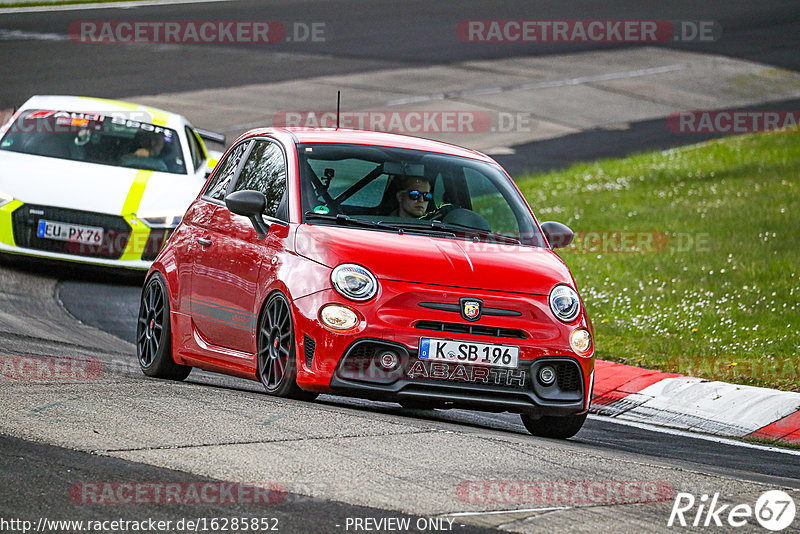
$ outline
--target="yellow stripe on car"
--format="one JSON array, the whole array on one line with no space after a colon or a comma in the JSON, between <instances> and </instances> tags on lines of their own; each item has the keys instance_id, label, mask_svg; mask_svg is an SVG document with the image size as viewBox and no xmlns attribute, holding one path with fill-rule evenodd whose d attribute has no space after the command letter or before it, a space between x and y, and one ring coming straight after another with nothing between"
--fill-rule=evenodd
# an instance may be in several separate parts
<instances>
[{"instance_id":1,"label":"yellow stripe on car","mask_svg":"<svg viewBox=\"0 0 800 534\"><path fill-rule=\"evenodd\" d=\"M169 118L169 114L150 108L145 108L146 111L151 114L153 118L152 123L157 126L165 127Z\"/></svg>"},{"instance_id":2,"label":"yellow stripe on car","mask_svg":"<svg viewBox=\"0 0 800 534\"><path fill-rule=\"evenodd\" d=\"M150 229L141 221L135 216L138 210L148 182L154 171L144 170L138 171L124 203L121 214L128 222L132 229L131 235L124 252L120 259L121 261L134 260L139 260L144 252L150 233Z\"/></svg>"},{"instance_id":3,"label":"yellow stripe on car","mask_svg":"<svg viewBox=\"0 0 800 534\"><path fill-rule=\"evenodd\" d=\"M81 99L93 101L115 106L130 110L138 110L140 106L138 104L134 104L126 102L108 99L97 98L91 97L77 97Z\"/></svg>"},{"instance_id":4,"label":"yellow stripe on car","mask_svg":"<svg viewBox=\"0 0 800 534\"><path fill-rule=\"evenodd\" d=\"M0 207L0 242L7 245L15 246L13 234L12 213L21 206L23 205L23 202L17 200L13 200L8 203Z\"/></svg>"}]
</instances>

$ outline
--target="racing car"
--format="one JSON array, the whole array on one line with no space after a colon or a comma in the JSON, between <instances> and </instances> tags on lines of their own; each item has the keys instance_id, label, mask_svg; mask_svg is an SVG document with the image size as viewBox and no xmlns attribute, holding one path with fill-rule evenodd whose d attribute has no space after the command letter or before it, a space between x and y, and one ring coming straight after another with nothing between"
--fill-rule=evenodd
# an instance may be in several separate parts
<instances>
[{"instance_id":1,"label":"racing car","mask_svg":"<svg viewBox=\"0 0 800 534\"><path fill-rule=\"evenodd\" d=\"M269 128L246 132L229 149L149 271L143 288L137 326L137 354L142 371L149 376L182 381L194 367L260 381L269 395L311 400L321 392L401 403L404 407L421 409L456 408L519 413L526 428L535 435L567 439L580 430L589 407L594 374L593 329L571 273L553 248L569 245L574 233L558 222L539 223L511 177L487 155L439 142L392 134L340 129Z\"/></svg>"},{"instance_id":2,"label":"racing car","mask_svg":"<svg viewBox=\"0 0 800 534\"><path fill-rule=\"evenodd\" d=\"M42 258L146 271L205 182L207 175L216 163L216 156L206 148L203 139L224 143L224 136L195 128L180 115L127 102L75 96L34 96L24 103L0 129L0 252Z\"/></svg>"}]
</instances>

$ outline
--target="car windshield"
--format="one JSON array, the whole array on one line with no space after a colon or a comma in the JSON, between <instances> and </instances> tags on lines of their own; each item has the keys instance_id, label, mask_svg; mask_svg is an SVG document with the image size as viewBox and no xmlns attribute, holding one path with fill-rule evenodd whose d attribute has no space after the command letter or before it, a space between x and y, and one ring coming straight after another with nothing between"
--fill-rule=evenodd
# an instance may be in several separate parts
<instances>
[{"instance_id":1,"label":"car windshield","mask_svg":"<svg viewBox=\"0 0 800 534\"><path fill-rule=\"evenodd\" d=\"M0 150L50 157L82 162L180 174L187 174L178 134L174 130L121 117L98 114L45 110L31 110L24 112L9 125L0 142Z\"/></svg>"},{"instance_id":2,"label":"car windshield","mask_svg":"<svg viewBox=\"0 0 800 534\"><path fill-rule=\"evenodd\" d=\"M527 206L507 176L497 165L473 159L422 151L362 145L316 143L298 145L303 221L310 224L332 224L354 226L381 231L415 232L443 237L544 247L544 240Z\"/></svg>"}]
</instances>

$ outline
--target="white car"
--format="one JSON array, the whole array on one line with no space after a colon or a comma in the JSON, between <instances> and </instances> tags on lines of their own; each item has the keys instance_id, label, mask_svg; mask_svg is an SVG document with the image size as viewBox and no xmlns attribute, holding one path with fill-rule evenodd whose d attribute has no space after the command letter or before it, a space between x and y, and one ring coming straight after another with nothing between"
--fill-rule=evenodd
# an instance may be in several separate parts
<instances>
[{"instance_id":1,"label":"white car","mask_svg":"<svg viewBox=\"0 0 800 534\"><path fill-rule=\"evenodd\" d=\"M224 136L196 129L181 115L126 102L75 96L33 96L0 129L0 252L90 264L140 270L148 268L202 187L219 154L207 151L202 139L224 143Z\"/></svg>"}]
</instances>

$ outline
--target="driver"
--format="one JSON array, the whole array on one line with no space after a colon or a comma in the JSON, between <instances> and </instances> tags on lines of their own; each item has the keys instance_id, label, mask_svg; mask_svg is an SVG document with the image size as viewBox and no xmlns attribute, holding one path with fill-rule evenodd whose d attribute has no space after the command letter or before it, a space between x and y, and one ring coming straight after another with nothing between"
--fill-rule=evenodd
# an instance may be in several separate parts
<instances>
[{"instance_id":1,"label":"driver","mask_svg":"<svg viewBox=\"0 0 800 534\"><path fill-rule=\"evenodd\" d=\"M398 191L396 194L396 199L398 203L398 209L390 215L408 218L419 218L425 215L427 211L429 203L432 199L431 186L430 182L423 176L400 175L396 178L398 186Z\"/></svg>"},{"instance_id":2,"label":"driver","mask_svg":"<svg viewBox=\"0 0 800 534\"><path fill-rule=\"evenodd\" d=\"M160 155L165 145L163 136L155 133L143 132L137 132L136 140L140 147L126 157L133 157L156 158Z\"/></svg>"}]
</instances>

